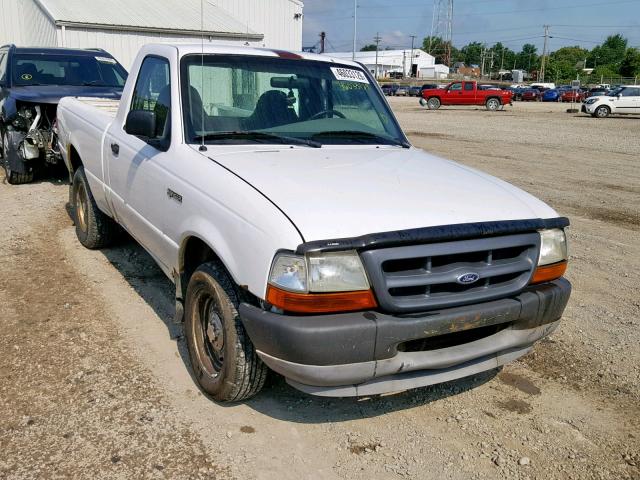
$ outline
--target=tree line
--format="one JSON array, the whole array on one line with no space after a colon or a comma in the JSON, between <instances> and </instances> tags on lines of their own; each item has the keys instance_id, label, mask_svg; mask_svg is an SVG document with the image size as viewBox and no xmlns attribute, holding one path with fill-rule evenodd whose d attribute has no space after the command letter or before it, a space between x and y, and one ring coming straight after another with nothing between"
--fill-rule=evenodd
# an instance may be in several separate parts
<instances>
[{"instance_id":1,"label":"tree line","mask_svg":"<svg viewBox=\"0 0 640 480\"><path fill-rule=\"evenodd\" d=\"M640 49L629 46L627 38L620 34L609 35L604 42L590 50L584 48L579 45L564 47L548 54L546 65L546 77L551 79L568 80L574 79L579 75L583 76L584 68L593 69L592 75L596 77L634 77L640 75ZM541 55L536 46L528 43L523 45L518 53L499 42L491 46L479 42L471 42L458 49L451 44L451 65L461 61L466 65L482 65L484 59L484 73L516 69L532 72L539 70L541 63ZM445 53L449 46L442 38L428 36L423 39L422 49L432 54L436 59L436 63L444 63ZM376 50L376 45L366 45L362 51Z\"/></svg>"}]
</instances>

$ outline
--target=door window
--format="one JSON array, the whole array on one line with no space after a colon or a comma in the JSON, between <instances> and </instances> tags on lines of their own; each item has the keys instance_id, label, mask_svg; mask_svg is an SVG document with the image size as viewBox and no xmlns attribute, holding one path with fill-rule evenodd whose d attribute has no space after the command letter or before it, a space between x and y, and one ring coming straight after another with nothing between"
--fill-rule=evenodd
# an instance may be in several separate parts
<instances>
[{"instance_id":1,"label":"door window","mask_svg":"<svg viewBox=\"0 0 640 480\"><path fill-rule=\"evenodd\" d=\"M640 96L640 88L624 88L626 89L622 90L621 95L624 97L636 97Z\"/></svg>"},{"instance_id":2,"label":"door window","mask_svg":"<svg viewBox=\"0 0 640 480\"><path fill-rule=\"evenodd\" d=\"M1 83L5 82L6 78L6 72L7 62L8 56L6 52L0 52L0 83Z\"/></svg>"},{"instance_id":3,"label":"door window","mask_svg":"<svg viewBox=\"0 0 640 480\"><path fill-rule=\"evenodd\" d=\"M474 86L473 85L472 83L465 83L464 88L465 91L473 91Z\"/></svg>"},{"instance_id":4,"label":"door window","mask_svg":"<svg viewBox=\"0 0 640 480\"><path fill-rule=\"evenodd\" d=\"M463 90L462 89L462 83L455 83L451 85L450 90L455 91Z\"/></svg>"},{"instance_id":5,"label":"door window","mask_svg":"<svg viewBox=\"0 0 640 480\"><path fill-rule=\"evenodd\" d=\"M155 113L156 121L156 125L155 136L151 140L168 142L170 138L170 111L171 103L170 72L169 63L167 59L156 57L148 57L143 61L133 94L131 110L140 110L149 111Z\"/></svg>"}]
</instances>

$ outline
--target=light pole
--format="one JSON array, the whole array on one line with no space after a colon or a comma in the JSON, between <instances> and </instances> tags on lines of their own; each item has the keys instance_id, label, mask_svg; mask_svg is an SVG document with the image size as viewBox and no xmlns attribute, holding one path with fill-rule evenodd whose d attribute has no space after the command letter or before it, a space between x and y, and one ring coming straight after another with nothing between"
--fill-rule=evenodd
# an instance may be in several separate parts
<instances>
[{"instance_id":1,"label":"light pole","mask_svg":"<svg viewBox=\"0 0 640 480\"><path fill-rule=\"evenodd\" d=\"M357 46L356 47L357 27L357 0L354 0L354 15L353 36L353 43L352 60L355 61L356 54L356 50Z\"/></svg>"},{"instance_id":2,"label":"light pole","mask_svg":"<svg viewBox=\"0 0 640 480\"><path fill-rule=\"evenodd\" d=\"M411 44L411 51L409 67L410 67L409 78L413 77L413 63L414 45L414 41L416 37L415 35L410 35L411 39L412 39Z\"/></svg>"}]
</instances>

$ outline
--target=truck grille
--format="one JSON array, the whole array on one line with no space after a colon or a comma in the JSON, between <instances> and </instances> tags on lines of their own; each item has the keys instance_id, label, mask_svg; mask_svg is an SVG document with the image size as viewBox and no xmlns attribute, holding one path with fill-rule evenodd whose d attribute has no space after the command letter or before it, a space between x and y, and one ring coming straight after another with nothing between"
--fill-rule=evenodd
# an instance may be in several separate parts
<instances>
[{"instance_id":1,"label":"truck grille","mask_svg":"<svg viewBox=\"0 0 640 480\"><path fill-rule=\"evenodd\" d=\"M538 257L540 236L536 233L498 237L370 250L363 252L361 256L381 308L386 311L399 313L423 311L485 301L514 294L524 288L530 280ZM467 284L460 281L465 274L471 274L470 279L479 279Z\"/></svg>"}]
</instances>

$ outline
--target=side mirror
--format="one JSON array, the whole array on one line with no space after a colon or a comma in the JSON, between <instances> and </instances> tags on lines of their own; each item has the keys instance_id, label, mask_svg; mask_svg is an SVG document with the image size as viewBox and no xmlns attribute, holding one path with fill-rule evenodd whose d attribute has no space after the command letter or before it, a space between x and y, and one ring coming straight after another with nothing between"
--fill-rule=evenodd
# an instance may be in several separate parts
<instances>
[{"instance_id":1,"label":"side mirror","mask_svg":"<svg viewBox=\"0 0 640 480\"><path fill-rule=\"evenodd\" d=\"M620 99L622 98L622 94L618 93L620 94L617 94L617 98Z\"/></svg>"},{"instance_id":2,"label":"side mirror","mask_svg":"<svg viewBox=\"0 0 640 480\"><path fill-rule=\"evenodd\" d=\"M145 110L133 110L128 113L126 120L125 129L126 133L134 136L147 138L152 138L156 136L156 116L154 112Z\"/></svg>"}]
</instances>

